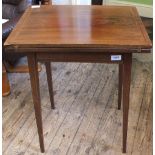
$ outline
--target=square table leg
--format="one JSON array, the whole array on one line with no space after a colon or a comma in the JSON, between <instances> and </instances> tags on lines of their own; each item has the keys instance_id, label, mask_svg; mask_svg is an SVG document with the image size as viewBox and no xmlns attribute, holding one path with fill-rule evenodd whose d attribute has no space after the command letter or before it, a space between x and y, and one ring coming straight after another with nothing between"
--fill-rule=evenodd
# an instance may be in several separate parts
<instances>
[{"instance_id":1,"label":"square table leg","mask_svg":"<svg viewBox=\"0 0 155 155\"><path fill-rule=\"evenodd\" d=\"M39 84L38 69L38 65L35 54L32 54L28 55L28 62L29 70L31 85L33 100L35 112L36 122L38 130L39 139L41 152L43 153L45 151L44 146L43 132L42 119L41 109L40 98Z\"/></svg>"},{"instance_id":2,"label":"square table leg","mask_svg":"<svg viewBox=\"0 0 155 155\"><path fill-rule=\"evenodd\" d=\"M121 107L122 98L122 94L123 80L122 82L123 78L123 64L121 64L123 63L119 64L119 82L118 95L118 108L120 111Z\"/></svg>"},{"instance_id":3,"label":"square table leg","mask_svg":"<svg viewBox=\"0 0 155 155\"><path fill-rule=\"evenodd\" d=\"M50 98L51 106L52 109L55 109L54 101L53 90L52 77L52 72L51 63L49 62L45 62L46 71L47 77L48 86Z\"/></svg>"},{"instance_id":4,"label":"square table leg","mask_svg":"<svg viewBox=\"0 0 155 155\"><path fill-rule=\"evenodd\" d=\"M126 153L127 135L128 124L128 120L129 104L130 88L131 77L131 73L132 59L132 54L124 54L123 61L123 153Z\"/></svg>"}]
</instances>

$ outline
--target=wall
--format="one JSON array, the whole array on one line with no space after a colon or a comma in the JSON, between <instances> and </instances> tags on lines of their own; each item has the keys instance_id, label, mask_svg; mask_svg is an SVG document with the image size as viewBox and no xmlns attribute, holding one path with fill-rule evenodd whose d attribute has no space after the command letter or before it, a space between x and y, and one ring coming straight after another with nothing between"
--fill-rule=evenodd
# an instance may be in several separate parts
<instances>
[{"instance_id":1,"label":"wall","mask_svg":"<svg viewBox=\"0 0 155 155\"><path fill-rule=\"evenodd\" d=\"M131 6L135 6L137 9L140 15L140 16L145 17L153 18L153 9L152 2L153 4L152 0L105 0L103 4L110 5L121 5L125 6L123 5Z\"/></svg>"},{"instance_id":2,"label":"wall","mask_svg":"<svg viewBox=\"0 0 155 155\"><path fill-rule=\"evenodd\" d=\"M153 0L118 0L120 1L124 1L137 3L141 4L152 5L153 4Z\"/></svg>"},{"instance_id":3,"label":"wall","mask_svg":"<svg viewBox=\"0 0 155 155\"><path fill-rule=\"evenodd\" d=\"M91 0L52 0L52 4L61 5L90 5L91 4Z\"/></svg>"}]
</instances>

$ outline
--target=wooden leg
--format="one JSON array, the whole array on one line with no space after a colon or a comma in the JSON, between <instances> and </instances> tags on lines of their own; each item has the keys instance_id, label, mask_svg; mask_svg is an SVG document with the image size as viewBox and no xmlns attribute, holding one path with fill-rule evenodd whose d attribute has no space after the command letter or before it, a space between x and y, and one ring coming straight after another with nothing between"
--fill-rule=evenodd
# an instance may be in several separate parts
<instances>
[{"instance_id":1,"label":"wooden leg","mask_svg":"<svg viewBox=\"0 0 155 155\"><path fill-rule=\"evenodd\" d=\"M118 95L118 107L119 111L121 108L122 94L122 90L123 80L122 82L123 78L123 64L119 64L119 82Z\"/></svg>"},{"instance_id":2,"label":"wooden leg","mask_svg":"<svg viewBox=\"0 0 155 155\"><path fill-rule=\"evenodd\" d=\"M29 71L31 84L32 92L33 99L35 112L36 121L38 130L40 144L40 148L42 153L44 152L44 144L43 133L42 120L41 109L40 98L39 85L38 68L37 61L35 55L36 54L32 54L28 56L28 61Z\"/></svg>"},{"instance_id":3,"label":"wooden leg","mask_svg":"<svg viewBox=\"0 0 155 155\"><path fill-rule=\"evenodd\" d=\"M2 95L3 97L9 95L10 93L10 86L7 74L4 64L3 63L2 70Z\"/></svg>"},{"instance_id":4,"label":"wooden leg","mask_svg":"<svg viewBox=\"0 0 155 155\"><path fill-rule=\"evenodd\" d=\"M132 57L132 54L124 54L123 65L123 153L126 153L126 149L127 137L128 121L128 117L129 105L130 87L131 75Z\"/></svg>"},{"instance_id":5,"label":"wooden leg","mask_svg":"<svg viewBox=\"0 0 155 155\"><path fill-rule=\"evenodd\" d=\"M10 64L6 61L4 61L4 62L7 72L12 73L29 73L29 69L27 65L16 65L14 66ZM38 64L38 72L40 72L42 68L41 69L41 65Z\"/></svg>"},{"instance_id":6,"label":"wooden leg","mask_svg":"<svg viewBox=\"0 0 155 155\"><path fill-rule=\"evenodd\" d=\"M51 108L54 109L55 108L54 103L53 89L52 80L52 75L51 66L50 62L45 62L46 71L47 77L48 86L50 98L51 104Z\"/></svg>"}]
</instances>

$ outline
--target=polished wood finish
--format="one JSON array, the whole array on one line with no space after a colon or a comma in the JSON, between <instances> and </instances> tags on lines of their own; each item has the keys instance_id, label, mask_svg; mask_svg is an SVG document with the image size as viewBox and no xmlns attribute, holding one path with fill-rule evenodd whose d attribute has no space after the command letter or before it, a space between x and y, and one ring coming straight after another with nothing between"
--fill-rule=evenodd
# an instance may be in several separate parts
<instances>
[{"instance_id":1,"label":"polished wood finish","mask_svg":"<svg viewBox=\"0 0 155 155\"><path fill-rule=\"evenodd\" d=\"M40 61L44 62L44 61L61 62L87 62L92 63L92 62L96 63L94 62L103 63L112 63L116 64L124 62L122 60L116 61L111 61L111 56L116 54L117 55L121 55L121 53L113 54L115 53L102 53L96 52L98 51L94 49L94 52L90 53L91 52L85 52L77 53L79 52L75 53L65 52L66 51L62 52L58 52L60 53L55 52L51 53L38 53L37 56L37 60Z\"/></svg>"},{"instance_id":2,"label":"polished wood finish","mask_svg":"<svg viewBox=\"0 0 155 155\"><path fill-rule=\"evenodd\" d=\"M48 5L44 5L39 8L34 9L32 8L27 9L25 13L22 17L18 24L6 41L4 45L8 46L8 50L13 48L15 52L23 52L24 47L26 53L31 51L37 52L38 54L38 49L44 51L47 47L49 52L51 48L63 48L72 47L79 48L83 52L80 48L98 48L102 49L102 52L106 52L108 48L109 51L117 49L122 53L127 52L146 52L142 50L151 49L151 43L149 38L146 32L143 24L139 16L135 7L125 6L86 6L62 6Z\"/></svg>"},{"instance_id":3,"label":"polished wood finish","mask_svg":"<svg viewBox=\"0 0 155 155\"><path fill-rule=\"evenodd\" d=\"M123 144L123 153L126 153L126 149L127 135L128 123L128 119L129 103L130 89L131 73L132 56L132 55L133 54L125 54L124 56L123 71L123 142L122 140Z\"/></svg>"},{"instance_id":4,"label":"polished wood finish","mask_svg":"<svg viewBox=\"0 0 155 155\"><path fill-rule=\"evenodd\" d=\"M119 79L119 80L118 84L119 82L118 95L118 108L120 111L121 107L122 97L122 93L123 79L123 64L119 64L119 77L118 75Z\"/></svg>"},{"instance_id":5,"label":"polished wood finish","mask_svg":"<svg viewBox=\"0 0 155 155\"><path fill-rule=\"evenodd\" d=\"M144 27L135 7L105 6L42 6L36 9L29 8L24 14L16 27L6 41L5 45L8 51L13 52L24 52L28 57L33 98L34 102L37 125L38 129L41 151L44 152L44 148L42 124L39 89L39 79L37 69L37 62L40 61L46 62L46 68L50 94L53 94L51 81L52 77L49 61L58 62L74 62L115 63L119 65L123 65L123 71L120 71L120 76L123 76L123 83L120 82L122 77L120 77L119 86L118 108L120 107L121 101L121 93L123 96L123 152L126 152L127 131L128 123L129 98L130 90L131 63L132 53L137 52L141 53L146 52L150 52L152 46ZM51 104L54 104L53 97L51 99ZM112 58L116 56L117 60Z\"/></svg>"},{"instance_id":6,"label":"polished wood finish","mask_svg":"<svg viewBox=\"0 0 155 155\"><path fill-rule=\"evenodd\" d=\"M19 65L21 66L7 66L7 71L10 73L29 73L29 69L28 66L24 65Z\"/></svg>"},{"instance_id":7,"label":"polished wood finish","mask_svg":"<svg viewBox=\"0 0 155 155\"><path fill-rule=\"evenodd\" d=\"M52 70L50 62L45 62L46 71L47 77L48 86L50 98L51 106L52 109L55 109L54 102L53 90L52 77Z\"/></svg>"},{"instance_id":8,"label":"polished wood finish","mask_svg":"<svg viewBox=\"0 0 155 155\"><path fill-rule=\"evenodd\" d=\"M17 66L7 65L7 72L12 73L29 73L29 69L27 65L23 65ZM41 65L38 64L38 72L40 72L42 68L41 69Z\"/></svg>"},{"instance_id":9,"label":"polished wood finish","mask_svg":"<svg viewBox=\"0 0 155 155\"><path fill-rule=\"evenodd\" d=\"M32 93L34 105L36 121L38 130L40 145L41 152L44 152L45 149L44 148L43 130L42 123L41 106L40 101L39 83L38 71L38 67L37 63L36 56L35 54L31 54L29 55L28 56L28 61L30 77Z\"/></svg>"},{"instance_id":10,"label":"polished wood finish","mask_svg":"<svg viewBox=\"0 0 155 155\"><path fill-rule=\"evenodd\" d=\"M9 95L10 93L10 84L8 78L8 77L4 64L2 64L2 95L3 97Z\"/></svg>"}]
</instances>

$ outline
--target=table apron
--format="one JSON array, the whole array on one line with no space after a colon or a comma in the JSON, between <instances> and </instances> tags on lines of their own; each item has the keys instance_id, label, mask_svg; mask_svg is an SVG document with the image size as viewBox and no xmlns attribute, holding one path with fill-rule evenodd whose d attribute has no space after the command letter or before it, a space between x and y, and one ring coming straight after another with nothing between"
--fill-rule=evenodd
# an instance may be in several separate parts
<instances>
[{"instance_id":1,"label":"table apron","mask_svg":"<svg viewBox=\"0 0 155 155\"><path fill-rule=\"evenodd\" d=\"M123 63L123 54L119 53L94 53L96 52L92 53L88 52L75 53L67 52L69 53L65 52L66 53L62 52L57 52L55 53L37 53L36 56L37 61L44 62L49 62L47 61L56 62L78 62L95 63ZM120 56L121 54L121 59L117 60L117 56ZM112 57L115 57L116 55L116 60L113 60Z\"/></svg>"}]
</instances>

